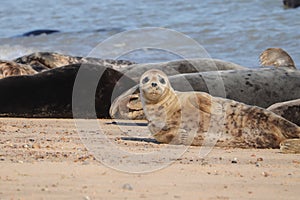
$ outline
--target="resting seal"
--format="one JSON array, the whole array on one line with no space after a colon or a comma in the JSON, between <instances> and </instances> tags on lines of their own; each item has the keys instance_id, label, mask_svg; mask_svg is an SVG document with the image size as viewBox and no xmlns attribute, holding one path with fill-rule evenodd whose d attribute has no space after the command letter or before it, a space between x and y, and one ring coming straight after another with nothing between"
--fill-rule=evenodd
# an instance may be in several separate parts
<instances>
[{"instance_id":1,"label":"resting seal","mask_svg":"<svg viewBox=\"0 0 300 200\"><path fill-rule=\"evenodd\" d=\"M293 143L293 149L300 141L299 139L289 140L286 139L300 138L300 127L269 111L255 106L251 106L231 100L212 96L203 92L176 92L171 86L167 76L162 71L156 70L149 70L142 75L139 86L141 93L141 98L145 115L149 123L148 128L158 142L175 144L194 145L198 146L203 145L204 139L216 140L216 146L227 147L254 148L278 148L282 142L281 150L288 153L291 148L287 144Z\"/></svg>"},{"instance_id":2,"label":"resting seal","mask_svg":"<svg viewBox=\"0 0 300 200\"><path fill-rule=\"evenodd\" d=\"M296 8L300 6L300 0L283 0L283 3L285 7L290 8Z\"/></svg>"},{"instance_id":3,"label":"resting seal","mask_svg":"<svg viewBox=\"0 0 300 200\"><path fill-rule=\"evenodd\" d=\"M294 62L290 55L287 52L280 48L269 48L267 49L261 53L259 58L262 66L269 66L280 67L284 67L294 69L296 69Z\"/></svg>"},{"instance_id":4,"label":"resting seal","mask_svg":"<svg viewBox=\"0 0 300 200\"><path fill-rule=\"evenodd\" d=\"M111 101L117 96L121 94L137 83L117 71L102 65L86 64L74 64L63 67L60 67L32 75L28 76L13 76L0 79L0 89L1 93L0 104L0 117L15 117L60 118L74 118L73 112L76 111L77 115L76 117L89 118L94 118L94 112L98 118L108 118ZM84 86L76 89L78 96L86 96L88 92L87 88L97 87L95 92L95 96L94 100L95 106L91 106L89 111L85 103L73 106L74 98L73 99L74 85L79 70L84 76ZM95 86L90 76L101 73L102 74L97 85Z\"/></svg>"},{"instance_id":5,"label":"resting seal","mask_svg":"<svg viewBox=\"0 0 300 200\"><path fill-rule=\"evenodd\" d=\"M85 57L73 56L61 54L53 52L37 52L31 54L20 57L14 60L15 62L32 66L35 70L40 71L42 71L56 68L73 64L90 64L101 65L118 70L118 69L129 66L130 65L135 63L133 62L122 60L100 59L99 58Z\"/></svg>"}]
</instances>

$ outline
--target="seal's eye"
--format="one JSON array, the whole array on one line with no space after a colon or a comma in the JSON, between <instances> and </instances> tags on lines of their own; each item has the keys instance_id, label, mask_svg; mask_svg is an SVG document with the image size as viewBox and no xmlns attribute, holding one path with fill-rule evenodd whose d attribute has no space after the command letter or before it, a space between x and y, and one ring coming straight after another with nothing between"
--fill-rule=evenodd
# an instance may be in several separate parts
<instances>
[{"instance_id":1,"label":"seal's eye","mask_svg":"<svg viewBox=\"0 0 300 200\"><path fill-rule=\"evenodd\" d=\"M165 79L160 77L159 80L159 81L161 84L165 84L166 83Z\"/></svg>"},{"instance_id":2,"label":"seal's eye","mask_svg":"<svg viewBox=\"0 0 300 200\"><path fill-rule=\"evenodd\" d=\"M147 77L145 77L142 81L143 85L144 84L148 82L149 82L149 78Z\"/></svg>"}]
</instances>

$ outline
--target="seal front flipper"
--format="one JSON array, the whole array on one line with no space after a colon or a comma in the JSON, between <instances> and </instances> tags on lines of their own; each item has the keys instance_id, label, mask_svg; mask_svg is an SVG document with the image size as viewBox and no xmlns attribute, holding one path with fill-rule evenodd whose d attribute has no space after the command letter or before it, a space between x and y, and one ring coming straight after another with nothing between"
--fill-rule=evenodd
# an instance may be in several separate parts
<instances>
[{"instance_id":1,"label":"seal front flipper","mask_svg":"<svg viewBox=\"0 0 300 200\"><path fill-rule=\"evenodd\" d=\"M300 153L300 139L285 139L287 140L283 140L280 144L280 149L282 153L298 153L296 154Z\"/></svg>"}]
</instances>

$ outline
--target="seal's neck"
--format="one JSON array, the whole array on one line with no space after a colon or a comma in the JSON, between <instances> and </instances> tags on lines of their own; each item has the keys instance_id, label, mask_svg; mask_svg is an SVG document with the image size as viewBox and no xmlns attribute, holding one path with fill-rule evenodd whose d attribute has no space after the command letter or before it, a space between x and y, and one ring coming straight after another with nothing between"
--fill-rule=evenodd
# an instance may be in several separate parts
<instances>
[{"instance_id":1,"label":"seal's neck","mask_svg":"<svg viewBox=\"0 0 300 200\"><path fill-rule=\"evenodd\" d=\"M172 115L172 111L180 109L180 103L178 97L176 93L172 88L168 88L168 91L167 91L161 96L157 102L153 102L147 106L145 107L148 107L151 111L151 108L154 108L155 112L161 112L166 114L166 116Z\"/></svg>"}]
</instances>

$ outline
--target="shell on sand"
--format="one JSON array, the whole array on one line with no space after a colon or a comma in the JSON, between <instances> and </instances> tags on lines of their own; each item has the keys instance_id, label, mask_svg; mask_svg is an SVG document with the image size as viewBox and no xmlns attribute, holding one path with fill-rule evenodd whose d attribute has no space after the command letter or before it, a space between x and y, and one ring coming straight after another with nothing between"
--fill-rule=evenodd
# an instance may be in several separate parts
<instances>
[{"instance_id":1,"label":"shell on sand","mask_svg":"<svg viewBox=\"0 0 300 200\"><path fill-rule=\"evenodd\" d=\"M158 63L136 64L131 65L126 67L119 70L121 72L132 79L138 82L141 75L145 72L151 69L159 69L165 73L169 76L180 74L189 73L193 73L211 71L234 70L243 70L247 69L247 68L234 63L221 60L217 59L203 58L201 59L197 59L177 60L168 62Z\"/></svg>"},{"instance_id":2,"label":"shell on sand","mask_svg":"<svg viewBox=\"0 0 300 200\"><path fill-rule=\"evenodd\" d=\"M241 102L250 105L255 105L261 107L266 108L275 103L296 99L300 99L300 71L286 68L268 68L266 69L240 70L219 71L185 74L177 75L169 77L170 82L173 88L178 91L201 91L210 93L212 96L223 97ZM138 87L135 87L123 94L114 101L111 107L110 112L112 118L139 119L144 118L141 111L142 107L138 105L139 99L139 92ZM128 105L135 108L131 109ZM136 103L136 106L131 105Z\"/></svg>"},{"instance_id":3,"label":"shell on sand","mask_svg":"<svg viewBox=\"0 0 300 200\"><path fill-rule=\"evenodd\" d=\"M269 110L273 112L278 115L282 116L283 118L287 119L292 122L300 126L300 99L297 99L289 101L283 102L282 102L274 104L267 108L267 110Z\"/></svg>"}]
</instances>

